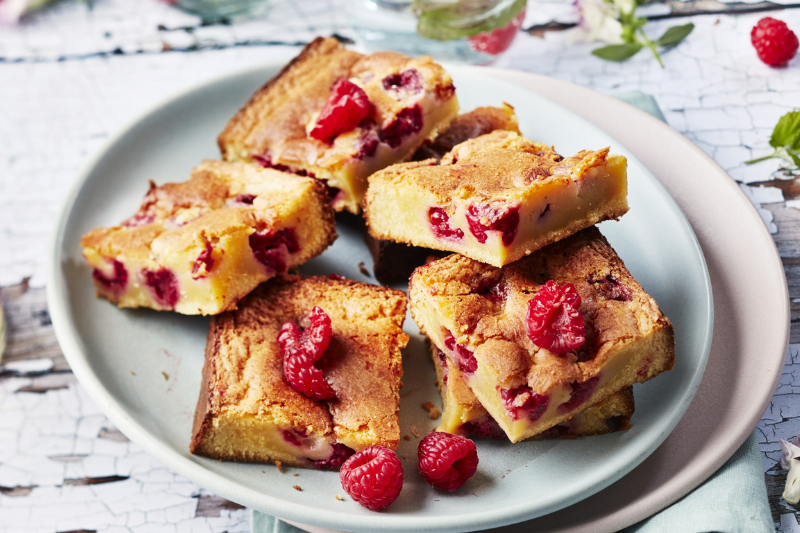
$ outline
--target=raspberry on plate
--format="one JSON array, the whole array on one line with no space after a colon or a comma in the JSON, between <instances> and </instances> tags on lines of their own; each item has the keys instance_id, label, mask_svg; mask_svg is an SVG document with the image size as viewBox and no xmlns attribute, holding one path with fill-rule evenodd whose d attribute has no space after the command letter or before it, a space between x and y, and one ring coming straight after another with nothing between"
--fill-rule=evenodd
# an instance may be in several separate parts
<instances>
[{"instance_id":1,"label":"raspberry on plate","mask_svg":"<svg viewBox=\"0 0 800 533\"><path fill-rule=\"evenodd\" d=\"M437 250L456 252L476 260L499 267L513 262L547 245L603 220L617 219L627 213L627 162L624 156L609 154L608 148L596 151L584 150L571 157L562 157L549 146L531 141L511 131L494 131L457 145L437 163L433 160L397 164L370 175L364 208L370 235L376 239L389 240Z\"/></svg>"},{"instance_id":2,"label":"raspberry on plate","mask_svg":"<svg viewBox=\"0 0 800 533\"><path fill-rule=\"evenodd\" d=\"M378 445L374 445L352 456L340 468L340 480L343 488L356 502L373 511L378 511L386 507L396 500L402 489L404 477L404 473L401 462L393 451Z\"/></svg>"},{"instance_id":3,"label":"raspberry on plate","mask_svg":"<svg viewBox=\"0 0 800 533\"><path fill-rule=\"evenodd\" d=\"M236 303L260 283L299 265L320 254L336 239L334 217L324 185L315 180L239 162L205 161L195 168L187 182L151 185L138 212L118 226L94 229L81 238L83 256L91 268L97 294L122 307L147 307L187 314L213 315L235 307Z\"/></svg>"},{"instance_id":4,"label":"raspberry on plate","mask_svg":"<svg viewBox=\"0 0 800 533\"><path fill-rule=\"evenodd\" d=\"M466 383L460 370L444 353L431 343L431 357L437 374L437 386L442 399L441 422L436 431L481 438L506 439L506 434L483 406ZM527 440L562 439L573 439L578 437L603 434L631 428L630 420L634 412L633 388L629 386L576 414L571 418L527 439Z\"/></svg>"},{"instance_id":5,"label":"raspberry on plate","mask_svg":"<svg viewBox=\"0 0 800 533\"><path fill-rule=\"evenodd\" d=\"M420 145L446 127L459 110L451 76L429 57L411 58L390 52L365 55L347 49L335 39L321 37L308 44L300 54L276 76L259 89L230 121L217 139L224 159L245 161L323 180L328 187L334 209L359 214L369 175L391 164L408 159Z\"/></svg>"},{"instance_id":6,"label":"raspberry on plate","mask_svg":"<svg viewBox=\"0 0 800 533\"><path fill-rule=\"evenodd\" d=\"M671 323L661 312L653 298L646 294L599 231L593 227L550 245L514 263L498 268L455 254L419 267L412 276L409 289L410 311L417 325L459 370L466 384L513 443L547 430L634 383L647 381L664 371L671 370L674 362L674 337ZM557 353L536 344L527 334L529 300L546 286L548 279L562 286L571 283L580 297L579 310L585 329L585 341L565 353ZM577 335L569 334L567 340L571 346Z\"/></svg>"},{"instance_id":7,"label":"raspberry on plate","mask_svg":"<svg viewBox=\"0 0 800 533\"><path fill-rule=\"evenodd\" d=\"M409 339L402 329L406 311L406 296L403 292L349 280L317 277L282 276L260 286L238 304L237 309L214 317L210 321L201 389L194 420L191 453L215 459L262 462L280 462L287 465L328 470L336 469L352 454L376 444L395 450L400 440L399 414L399 391L402 374L401 351ZM335 396L325 401L316 401L289 383L284 374L284 354L305 360L301 368L313 367L309 362L319 356L316 366Z\"/></svg>"},{"instance_id":8,"label":"raspberry on plate","mask_svg":"<svg viewBox=\"0 0 800 533\"><path fill-rule=\"evenodd\" d=\"M418 448L418 467L424 479L435 488L452 492L459 488L476 472L479 461L475 444L470 440L462 436L440 432L432 432L420 441Z\"/></svg>"},{"instance_id":9,"label":"raspberry on plate","mask_svg":"<svg viewBox=\"0 0 800 533\"><path fill-rule=\"evenodd\" d=\"M756 50L758 57L766 64L772 66L783 66L794 57L798 49L798 38L794 32L789 29L785 22L771 17L766 17L761 19L751 31L751 41Z\"/></svg>"}]
</instances>

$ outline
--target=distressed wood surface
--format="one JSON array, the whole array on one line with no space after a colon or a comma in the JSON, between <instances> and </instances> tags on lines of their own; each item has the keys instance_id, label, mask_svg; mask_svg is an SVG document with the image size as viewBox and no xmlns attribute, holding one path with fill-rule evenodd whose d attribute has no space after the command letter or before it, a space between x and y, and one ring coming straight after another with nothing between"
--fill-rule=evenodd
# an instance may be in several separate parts
<instances>
[{"instance_id":1,"label":"distressed wood surface","mask_svg":"<svg viewBox=\"0 0 800 533\"><path fill-rule=\"evenodd\" d=\"M192 484L143 453L113 426L75 380L55 340L45 298L43 272L52 223L79 169L107 138L153 103L195 84L242 68L292 57L301 44L320 34L352 37L339 8L342 0L276 1L270 12L251 20L209 25L155 0L95 0L92 12L82 3L65 1L26 20L22 26L0 29L0 246L0 284L6 313L8 345L0 369L0 533L60 531L249 531L247 511ZM777 467L778 439L800 435L800 322L800 180L773 161L747 167L742 161L770 152L767 141L777 118L800 103L800 59L784 69L771 69L758 62L749 43L749 30L766 11L800 29L800 12L789 3L727 6L713 0L689 3L671 2L649 6L649 34L658 36L671 24L692 21L697 29L685 43L664 55L664 70L643 52L625 64L604 63L588 54L597 45L572 42L567 28L577 22L570 2L542 2L528 10L523 33L497 65L565 79L609 94L638 90L654 95L670 125L708 153L740 184L772 232L784 264L792 303L791 344L779 389L758 427L773 521L780 532L799 532L798 511L780 499L786 474ZM736 16L724 14L733 9L745 12Z\"/></svg>"}]
</instances>

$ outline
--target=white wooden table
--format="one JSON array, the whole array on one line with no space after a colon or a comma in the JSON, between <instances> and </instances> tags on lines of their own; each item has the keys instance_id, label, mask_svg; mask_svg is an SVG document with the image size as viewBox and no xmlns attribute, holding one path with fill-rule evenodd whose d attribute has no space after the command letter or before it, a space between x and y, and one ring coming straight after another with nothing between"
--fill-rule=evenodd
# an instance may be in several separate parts
<instances>
[{"instance_id":1,"label":"white wooden table","mask_svg":"<svg viewBox=\"0 0 800 533\"><path fill-rule=\"evenodd\" d=\"M149 457L117 431L76 382L53 337L43 289L46 251L57 212L80 167L104 140L145 109L169 95L216 76L269 61L286 60L297 53L299 45L318 35L350 35L337 0L277 0L270 12L250 21L202 26L199 20L155 0L95 0L94 7L68 0L25 20L20 27L0 27L0 285L9 324L9 345L0 370L0 533L70 531L249 532L247 510L199 488ZM777 242L789 281L793 321L800 321L800 183L779 169L777 160L746 167L742 162L770 151L767 140L779 116L800 105L800 57L782 69L771 69L757 60L749 40L750 29L764 13L730 14L754 6L705 3L648 6L655 15L704 9L723 13L655 20L647 28L655 36L674 23L692 21L697 29L682 45L664 55L665 69L644 52L625 64L606 63L588 54L594 45L568 43L564 32L535 30L521 35L497 66L524 70L568 80L609 94L638 90L654 95L670 125L696 143L724 168L756 205ZM781 532L800 532L799 513L780 499L786 474L776 468L780 439L800 434L800 360L800 329L794 328L782 382L759 426L763 463L774 521ZM525 27L575 20L569 3L540 3L530 0ZM760 4L754 7L769 9L800 33L800 10Z\"/></svg>"}]
</instances>

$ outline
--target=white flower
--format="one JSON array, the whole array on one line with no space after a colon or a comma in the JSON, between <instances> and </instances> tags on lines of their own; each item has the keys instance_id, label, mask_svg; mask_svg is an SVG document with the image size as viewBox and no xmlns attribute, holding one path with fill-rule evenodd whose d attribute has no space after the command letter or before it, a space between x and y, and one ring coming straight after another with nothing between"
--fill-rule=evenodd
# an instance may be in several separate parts
<instances>
[{"instance_id":1,"label":"white flower","mask_svg":"<svg viewBox=\"0 0 800 533\"><path fill-rule=\"evenodd\" d=\"M795 505L800 501L800 448L793 443L780 439L782 454L779 464L782 469L789 470L787 477L784 491L782 497L786 502ZM798 442L796 438L794 442Z\"/></svg>"},{"instance_id":2,"label":"white flower","mask_svg":"<svg viewBox=\"0 0 800 533\"><path fill-rule=\"evenodd\" d=\"M10 25L18 23L21 17L38 9L50 3L55 0L0 0L0 24Z\"/></svg>"},{"instance_id":3,"label":"white flower","mask_svg":"<svg viewBox=\"0 0 800 533\"><path fill-rule=\"evenodd\" d=\"M618 19L619 15L619 9L616 4L599 0L576 0L576 5L580 12L580 20L576 28L568 32L568 38L574 42L580 42L603 41L610 44L622 44L622 26ZM628 0L617 0L623 2Z\"/></svg>"}]
</instances>

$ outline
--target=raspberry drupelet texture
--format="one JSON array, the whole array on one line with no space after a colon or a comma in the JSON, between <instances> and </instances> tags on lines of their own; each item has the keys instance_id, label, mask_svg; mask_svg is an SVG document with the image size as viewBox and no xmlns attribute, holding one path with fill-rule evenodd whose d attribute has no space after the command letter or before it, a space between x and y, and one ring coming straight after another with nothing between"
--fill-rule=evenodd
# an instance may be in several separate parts
<instances>
[{"instance_id":1,"label":"raspberry drupelet texture","mask_svg":"<svg viewBox=\"0 0 800 533\"><path fill-rule=\"evenodd\" d=\"M568 282L563 285L557 285L554 280L549 280L528 303L525 325L527 334L533 343L556 354L565 354L580 347L585 341L586 333L583 317L580 311L581 299L574 285Z\"/></svg>"},{"instance_id":2,"label":"raspberry drupelet texture","mask_svg":"<svg viewBox=\"0 0 800 533\"><path fill-rule=\"evenodd\" d=\"M363 506L374 511L379 511L392 503L399 495L403 487L404 472L400 461L394 452L382 446L374 445L352 456L340 468L340 480L343 488L353 499Z\"/></svg>"},{"instance_id":3,"label":"raspberry drupelet texture","mask_svg":"<svg viewBox=\"0 0 800 533\"><path fill-rule=\"evenodd\" d=\"M366 93L360 87L345 79L340 79L335 82L331 90L330 96L322 110L313 129L309 132L309 136L324 142L329 142L339 134L353 129L364 119L368 116L372 106Z\"/></svg>"},{"instance_id":4,"label":"raspberry drupelet texture","mask_svg":"<svg viewBox=\"0 0 800 533\"><path fill-rule=\"evenodd\" d=\"M299 328L294 322L288 322L283 325L278 336L279 347L284 361L284 374L287 380L295 390L315 400L323 400L332 398L335 394L331 386L324 380L322 371L314 366L315 362L323 355L328 346L332 332L330 317L319 307L314 307L309 314L310 326L301 333Z\"/></svg>"},{"instance_id":5,"label":"raspberry drupelet texture","mask_svg":"<svg viewBox=\"0 0 800 533\"><path fill-rule=\"evenodd\" d=\"M756 50L758 57L766 64L772 66L783 66L794 57L797 52L799 44L797 35L789 29L785 22L771 17L766 17L761 19L751 31L751 41Z\"/></svg>"},{"instance_id":6,"label":"raspberry drupelet texture","mask_svg":"<svg viewBox=\"0 0 800 533\"><path fill-rule=\"evenodd\" d=\"M478 464L478 457L475 444L470 440L462 436L441 432L433 432L420 441L418 449L418 467L424 479L435 488L452 492L459 488L476 472Z\"/></svg>"}]
</instances>

